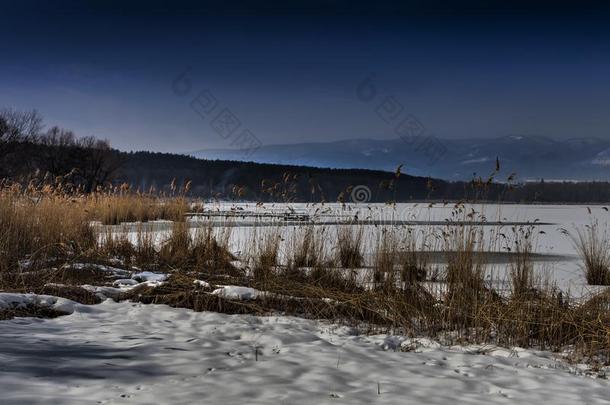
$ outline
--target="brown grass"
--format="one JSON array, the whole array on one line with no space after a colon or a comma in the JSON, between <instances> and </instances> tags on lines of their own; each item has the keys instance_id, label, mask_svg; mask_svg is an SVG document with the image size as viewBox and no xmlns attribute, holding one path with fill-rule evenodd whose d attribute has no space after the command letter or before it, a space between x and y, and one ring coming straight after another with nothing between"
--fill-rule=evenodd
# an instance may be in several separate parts
<instances>
[{"instance_id":1,"label":"brown grass","mask_svg":"<svg viewBox=\"0 0 610 405\"><path fill-rule=\"evenodd\" d=\"M530 293L534 290L535 282L534 267L531 258L533 251L533 235L534 227L528 226L526 227L519 227L514 229L514 236L511 248L511 261L509 265L509 273L513 295L514 294L518 296Z\"/></svg>"},{"instance_id":2,"label":"brown grass","mask_svg":"<svg viewBox=\"0 0 610 405\"><path fill-rule=\"evenodd\" d=\"M593 285L610 285L610 238L607 229L601 229L597 220L594 220L583 229L577 229L576 235L570 235L576 249L579 253L584 263L584 268L585 274L588 284Z\"/></svg>"},{"instance_id":3,"label":"brown grass","mask_svg":"<svg viewBox=\"0 0 610 405\"><path fill-rule=\"evenodd\" d=\"M321 257L323 253L322 238L320 234L316 233L314 226L307 226L293 233L290 249L292 256L290 264L294 268L309 267L313 267L319 264L323 260Z\"/></svg>"},{"instance_id":4,"label":"brown grass","mask_svg":"<svg viewBox=\"0 0 610 405\"><path fill-rule=\"evenodd\" d=\"M398 250L396 237L392 231L387 229L382 229L377 241L374 259L373 277L373 281L376 288L382 288L387 290L391 290L397 288L398 278L397 270L395 266L397 262L397 257Z\"/></svg>"},{"instance_id":5,"label":"brown grass","mask_svg":"<svg viewBox=\"0 0 610 405\"><path fill-rule=\"evenodd\" d=\"M429 271L427 247L427 238L424 236L421 241L418 241L417 236L412 229L405 229L403 240L399 242L399 255L397 259L400 266L400 273L402 282L406 284L412 284L417 282L424 281L428 278Z\"/></svg>"},{"instance_id":6,"label":"brown grass","mask_svg":"<svg viewBox=\"0 0 610 405\"><path fill-rule=\"evenodd\" d=\"M610 358L610 295L607 291L576 303L561 292L549 287L537 287L532 275L531 255L533 248L530 230L517 230L513 247L518 253L510 267L511 294L499 294L485 278L485 246L481 228L473 225L445 226L438 236L439 247L447 256L447 265L440 283L440 293L432 292L424 281L428 267L427 258L421 254L426 242L405 236L402 229L381 230L375 243L371 272L363 271L363 228L355 225L340 227L335 241L331 236L321 237L308 226L287 244L286 263L281 262L281 239L276 229L257 232L242 260L250 269L237 268L231 263L235 258L228 250L229 227L219 229L203 224L193 229L181 213L161 240L157 240L153 228L146 226L105 228L91 225L94 220L117 223L129 218L149 219L164 215L149 206L148 197L130 194L98 197L67 194L57 189L23 189L19 187L5 187L0 192L0 287L7 291L31 291L63 296L90 304L97 302L97 297L78 286L85 284L108 285L113 279L93 266L71 266L75 263L106 263L126 269L136 266L142 270L163 271L171 274L169 281L158 287L139 287L122 298L190 308L235 313L282 313L349 323L367 330L430 336L450 343L473 342L562 350L570 349L575 359L608 362ZM607 239L594 224L575 240L581 247L586 266L595 274L607 272ZM234 284L254 287L267 293L253 301L235 301L209 294L211 290L193 284L194 279L203 279L213 284ZM141 197L142 214L124 214L124 207ZM157 200L166 207L185 206L183 196L176 196L176 200ZM326 260L323 245L334 246L334 260ZM598 284L608 278L591 279Z\"/></svg>"},{"instance_id":7,"label":"brown grass","mask_svg":"<svg viewBox=\"0 0 610 405\"><path fill-rule=\"evenodd\" d=\"M265 286L277 269L279 251L280 247L280 238L279 231L275 229L268 231L262 231L260 235L255 232L254 236L255 240L253 244L255 251L252 260L252 274L255 280Z\"/></svg>"},{"instance_id":8,"label":"brown grass","mask_svg":"<svg viewBox=\"0 0 610 405\"><path fill-rule=\"evenodd\" d=\"M336 244L337 261L340 266L344 268L357 268L362 266L363 262L362 248L363 228L359 226L356 230L351 226L342 226L337 228L337 239Z\"/></svg>"},{"instance_id":9,"label":"brown grass","mask_svg":"<svg viewBox=\"0 0 610 405\"><path fill-rule=\"evenodd\" d=\"M171 192L169 196L152 191L145 193L134 191L127 185L122 185L106 192L100 192L91 194L86 197L86 209L91 216L105 225L116 225L129 222L144 222L160 220L182 221L189 210L189 204L186 196L190 187L189 183L178 190L174 182L171 187Z\"/></svg>"}]
</instances>

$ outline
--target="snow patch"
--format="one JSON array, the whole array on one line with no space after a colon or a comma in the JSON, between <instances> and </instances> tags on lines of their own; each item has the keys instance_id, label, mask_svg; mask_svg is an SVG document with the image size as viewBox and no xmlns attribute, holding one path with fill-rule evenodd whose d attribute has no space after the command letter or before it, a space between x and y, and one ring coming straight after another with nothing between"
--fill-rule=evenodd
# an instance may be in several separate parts
<instances>
[{"instance_id":1,"label":"snow patch","mask_svg":"<svg viewBox=\"0 0 610 405\"><path fill-rule=\"evenodd\" d=\"M205 281L201 280L194 280L194 284L201 287L205 288L209 288L211 287L209 283Z\"/></svg>"},{"instance_id":2,"label":"snow patch","mask_svg":"<svg viewBox=\"0 0 610 405\"><path fill-rule=\"evenodd\" d=\"M115 280L113 284L115 287L130 286L134 286L140 283L136 280L132 279L117 279L119 280Z\"/></svg>"},{"instance_id":3,"label":"snow patch","mask_svg":"<svg viewBox=\"0 0 610 405\"><path fill-rule=\"evenodd\" d=\"M155 273L147 271L143 271L135 274L133 274L132 279L142 282L149 281L147 282L159 283L167 280L168 276L167 274L163 273Z\"/></svg>"},{"instance_id":4,"label":"snow patch","mask_svg":"<svg viewBox=\"0 0 610 405\"><path fill-rule=\"evenodd\" d=\"M112 275L124 277L130 277L132 273L131 271L110 266L88 263L75 263L71 264L64 265L64 268L70 268L80 270L87 268L94 269L99 271L111 273Z\"/></svg>"},{"instance_id":5,"label":"snow patch","mask_svg":"<svg viewBox=\"0 0 610 405\"><path fill-rule=\"evenodd\" d=\"M220 296L227 299L244 300L250 300L255 299L261 296L265 295L265 293L255 289L247 287L239 286L235 286L229 285L214 290L211 294L215 295Z\"/></svg>"},{"instance_id":6,"label":"snow patch","mask_svg":"<svg viewBox=\"0 0 610 405\"><path fill-rule=\"evenodd\" d=\"M11 309L19 309L31 307L40 307L55 310L66 314L70 314L74 312L76 306L81 305L68 299L47 295L13 293L0 293L0 309L10 310Z\"/></svg>"}]
</instances>

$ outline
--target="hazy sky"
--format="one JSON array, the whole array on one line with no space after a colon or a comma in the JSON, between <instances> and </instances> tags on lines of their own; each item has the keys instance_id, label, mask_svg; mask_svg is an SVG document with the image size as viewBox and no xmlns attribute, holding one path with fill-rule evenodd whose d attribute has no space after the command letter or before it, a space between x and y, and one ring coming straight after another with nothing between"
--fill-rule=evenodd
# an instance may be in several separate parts
<instances>
[{"instance_id":1,"label":"hazy sky","mask_svg":"<svg viewBox=\"0 0 610 405\"><path fill-rule=\"evenodd\" d=\"M115 147L126 150L145 149L176 152L231 146L210 125L216 114L228 109L240 122L240 129L248 129L265 144L336 140L350 138L391 138L394 132L375 112L376 102L390 95L423 123L429 132L440 137L495 137L510 134L533 134L560 138L583 137L610 137L610 28L608 10L593 2L523 2L504 2L506 6L495 6L493 1L464 2L418 1L393 3L380 1L305 1L278 6L273 2L224 2L134 1L62 1L0 0L0 107L40 110L48 124L74 129L79 135L92 135L109 139ZM368 104L357 97L358 85L373 72L377 98ZM202 92L216 107L203 118L189 103ZM174 79L185 71L191 86Z\"/></svg>"}]
</instances>

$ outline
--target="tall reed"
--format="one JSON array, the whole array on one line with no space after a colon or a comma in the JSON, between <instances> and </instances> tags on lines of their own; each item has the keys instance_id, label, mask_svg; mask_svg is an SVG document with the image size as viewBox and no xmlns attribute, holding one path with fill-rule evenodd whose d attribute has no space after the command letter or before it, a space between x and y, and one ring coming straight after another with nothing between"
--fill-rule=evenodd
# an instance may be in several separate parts
<instances>
[{"instance_id":1,"label":"tall reed","mask_svg":"<svg viewBox=\"0 0 610 405\"><path fill-rule=\"evenodd\" d=\"M610 237L607 228L601 229L598 220L593 220L583 228L585 229L576 229L576 235L570 234L570 237L576 249L583 260L585 276L589 285L610 285Z\"/></svg>"}]
</instances>

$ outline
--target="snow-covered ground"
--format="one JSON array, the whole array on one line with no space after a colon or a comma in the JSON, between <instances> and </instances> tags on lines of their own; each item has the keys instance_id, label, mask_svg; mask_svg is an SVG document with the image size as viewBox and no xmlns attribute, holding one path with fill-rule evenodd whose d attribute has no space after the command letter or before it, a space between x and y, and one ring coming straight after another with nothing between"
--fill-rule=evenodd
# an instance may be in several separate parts
<instances>
[{"instance_id":1,"label":"snow-covered ground","mask_svg":"<svg viewBox=\"0 0 610 405\"><path fill-rule=\"evenodd\" d=\"M508 350L491 347L441 347L427 340L411 340L398 337L359 335L349 328L290 317L233 316L209 312L197 313L190 310L107 300L95 306L76 305L71 315L50 319L19 318L0 322L0 404L25 404L375 404L441 404L456 403L479 404L601 404L610 402L610 384L608 380L583 375L580 369L554 359L551 354L518 349Z\"/></svg>"},{"instance_id":2,"label":"snow-covered ground","mask_svg":"<svg viewBox=\"0 0 610 405\"><path fill-rule=\"evenodd\" d=\"M0 292L0 310L22 309L29 307L35 307L48 309L67 314L72 313L78 304L70 300L64 298L47 295L31 294L9 293Z\"/></svg>"},{"instance_id":3,"label":"snow-covered ground","mask_svg":"<svg viewBox=\"0 0 610 405\"><path fill-rule=\"evenodd\" d=\"M0 293L0 310L35 305L70 314L52 319L18 318L0 322L0 405L9 404L321 404L423 403L513 404L528 403L587 404L610 403L610 382L604 377L610 370L589 371L586 366L571 365L548 352L480 346L445 347L429 340L382 335L368 336L343 326L284 316L261 317L223 314L107 300L98 305L87 306L49 296ZM563 228L572 231L596 219L605 227L610 215L603 207L561 206L490 205L473 207L490 221L548 223L537 225L536 244L538 253L554 255L553 260L540 263L560 287L581 296L588 289L573 247ZM260 207L253 204L223 204L219 210L234 209L265 213L306 212L318 221L315 231L324 234L324 249L333 249L337 228L335 221L348 218L381 221L415 221L393 228L405 233L408 226L416 232L451 217L452 206L401 203L394 207L380 204L342 205L271 204ZM230 218L231 229L216 227L215 232L228 237L229 248L238 256L268 232L276 232L282 238L280 257L303 224L284 224L281 216L261 227L253 227L248 218ZM165 274L97 266L115 276L114 286L83 286L101 297L114 297L139 285L160 285L167 279ZM194 280L195 286L215 289L209 293L232 299L248 300L268 293L241 286L212 286L205 280ZM370 261L381 227L371 224L363 225L365 254ZM163 242L171 226L167 221L149 224L158 242ZM73 268L92 265L76 263ZM196 232L198 219L192 221Z\"/></svg>"}]
</instances>

